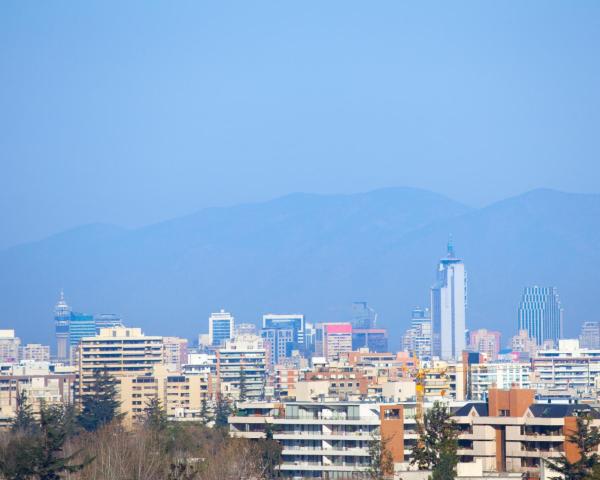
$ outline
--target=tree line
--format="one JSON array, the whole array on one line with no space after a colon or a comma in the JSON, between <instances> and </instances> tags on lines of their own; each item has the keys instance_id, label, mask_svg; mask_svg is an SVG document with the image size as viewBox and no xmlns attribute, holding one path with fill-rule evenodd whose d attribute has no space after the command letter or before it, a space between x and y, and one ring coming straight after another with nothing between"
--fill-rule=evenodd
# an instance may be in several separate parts
<instances>
[{"instance_id":1,"label":"tree line","mask_svg":"<svg viewBox=\"0 0 600 480\"><path fill-rule=\"evenodd\" d=\"M220 396L213 407L203 400L198 422L171 422L157 397L149 400L145 407L144 417L131 428L124 428L120 411L117 381L105 370L97 370L78 407L71 405L40 405L39 412L34 413L31 403L22 392L17 392L16 414L9 429L0 434L0 478L8 480L56 480L61 479L84 480L215 480L268 480L276 478L281 458L281 448L270 433L263 439L254 441L229 437L227 418L232 412L232 403Z\"/></svg>"}]
</instances>

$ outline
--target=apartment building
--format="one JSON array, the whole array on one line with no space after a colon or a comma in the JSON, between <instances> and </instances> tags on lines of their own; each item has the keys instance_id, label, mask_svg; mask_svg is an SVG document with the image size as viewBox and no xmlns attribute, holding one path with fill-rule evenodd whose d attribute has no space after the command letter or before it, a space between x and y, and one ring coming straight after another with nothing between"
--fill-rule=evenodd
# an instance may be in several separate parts
<instances>
[{"instance_id":1,"label":"apartment building","mask_svg":"<svg viewBox=\"0 0 600 480\"><path fill-rule=\"evenodd\" d=\"M232 340L226 340L223 347L216 350L216 371L221 387L221 393L238 399L240 392L240 385L244 382L247 399L259 399L263 397L265 392L267 359L263 341L260 337L253 335L241 335Z\"/></svg>"},{"instance_id":2,"label":"apartment building","mask_svg":"<svg viewBox=\"0 0 600 480\"><path fill-rule=\"evenodd\" d=\"M181 371L182 365L187 364L188 350L188 339L177 337L163 337L164 358L164 362L170 371Z\"/></svg>"},{"instance_id":3,"label":"apartment building","mask_svg":"<svg viewBox=\"0 0 600 480\"><path fill-rule=\"evenodd\" d=\"M240 406L238 415L229 419L230 435L245 438L260 438L264 435L265 423L275 426L274 439L281 443L283 460L280 471L283 477L295 479L322 478L334 479L350 478L366 478L370 462L369 441L383 437L387 439L395 463L404 462L416 442L415 404L403 405L362 402L287 402L283 404L261 402Z\"/></svg>"},{"instance_id":4,"label":"apartment building","mask_svg":"<svg viewBox=\"0 0 600 480\"><path fill-rule=\"evenodd\" d=\"M229 419L230 435L246 438L263 438L266 424L274 425L274 438L283 446L283 462L281 470L285 478L348 478L349 472L357 478L368 469L370 459L368 446L371 439L387 438L396 468L402 478L417 478L419 472L408 472L410 456L418 438L416 426L416 404L413 400L395 403L322 401L302 402L241 404L238 415ZM517 389L503 390L491 388L486 402L452 402L448 404L454 412L453 418L460 430L458 452L462 468L468 470L477 467L483 472L479 477L485 476L497 478L518 474L530 478L540 478L544 458L556 458L563 452L572 460L576 450L567 437L576 427L576 416L584 414L592 417L594 426L600 426L600 413L588 404L559 403L535 403L535 391L530 389ZM427 402L423 408L428 409L432 404Z\"/></svg>"},{"instance_id":5,"label":"apartment building","mask_svg":"<svg viewBox=\"0 0 600 480\"><path fill-rule=\"evenodd\" d=\"M184 375L171 373L165 366L155 366L152 375L134 376L126 376L121 378L119 391L121 404L121 409L125 414L125 424L129 425L144 419L149 404L152 399L158 399L169 419L181 421L199 419L203 400L210 401L213 397L213 384L210 374L202 375Z\"/></svg>"},{"instance_id":6,"label":"apartment building","mask_svg":"<svg viewBox=\"0 0 600 480\"><path fill-rule=\"evenodd\" d=\"M532 477L540 477L543 458L557 458L563 452L573 460L576 450L567 440L568 434L576 429L576 416L582 414L591 415L594 425L600 425L600 413L587 404L562 404L534 403L535 390L521 389L501 390L493 388L489 390L488 400L484 403L468 403L454 413L454 418L461 430L458 452L462 461L481 461L485 472L517 472Z\"/></svg>"},{"instance_id":7,"label":"apartment building","mask_svg":"<svg viewBox=\"0 0 600 480\"><path fill-rule=\"evenodd\" d=\"M471 364L469 368L468 391L468 395L471 400L477 400L482 401L486 399L488 391L494 387L501 389L509 389L514 386L520 388L530 388L531 384L531 363L517 362L512 363L506 362L492 362L490 363L483 363Z\"/></svg>"},{"instance_id":8,"label":"apartment building","mask_svg":"<svg viewBox=\"0 0 600 480\"><path fill-rule=\"evenodd\" d=\"M75 383L76 375L72 373L62 374L51 371L49 362L39 362L25 361L12 367L0 375L0 425L7 425L16 414L18 394L24 394L32 406L34 413L38 413L41 405L64 404L73 403L73 388Z\"/></svg>"},{"instance_id":9,"label":"apartment building","mask_svg":"<svg viewBox=\"0 0 600 480\"><path fill-rule=\"evenodd\" d=\"M532 385L540 389L561 390L566 391L570 389L575 391L578 397L595 397L597 393L596 382L600 375L600 350L593 350L581 348L577 339L560 340L558 349L539 350L537 354L532 360L532 368L533 372Z\"/></svg>"},{"instance_id":10,"label":"apartment building","mask_svg":"<svg viewBox=\"0 0 600 480\"><path fill-rule=\"evenodd\" d=\"M151 376L155 366L164 364L163 340L158 336L145 336L140 329L136 328L115 327L111 328L101 329L99 335L88 337L83 337L80 342L77 353L78 361L78 379L76 389L78 398L86 394L93 379L95 371L106 369L108 373L118 379L130 376L137 377L146 375Z\"/></svg>"},{"instance_id":11,"label":"apartment building","mask_svg":"<svg viewBox=\"0 0 600 480\"><path fill-rule=\"evenodd\" d=\"M324 357L329 361L339 359L341 355L352 351L352 325L349 323L325 323L317 325L315 347L317 355Z\"/></svg>"},{"instance_id":12,"label":"apartment building","mask_svg":"<svg viewBox=\"0 0 600 480\"><path fill-rule=\"evenodd\" d=\"M39 362L50 362L50 349L49 345L35 344L27 344L20 347L19 350L20 351L19 356L20 360L32 361Z\"/></svg>"}]
</instances>

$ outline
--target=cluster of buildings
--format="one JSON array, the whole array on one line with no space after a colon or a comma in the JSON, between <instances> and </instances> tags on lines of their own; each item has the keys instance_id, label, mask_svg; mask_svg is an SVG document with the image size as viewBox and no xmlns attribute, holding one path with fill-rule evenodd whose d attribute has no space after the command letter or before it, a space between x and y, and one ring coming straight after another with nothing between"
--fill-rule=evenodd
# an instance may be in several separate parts
<instances>
[{"instance_id":1,"label":"cluster of buildings","mask_svg":"<svg viewBox=\"0 0 600 480\"><path fill-rule=\"evenodd\" d=\"M460 477L544 475L542 458L556 456L567 449L567 435L577 413L584 411L600 419L595 407L600 401L600 323L584 322L578 339L562 338L563 312L556 288L526 287L518 309L518 333L503 346L499 331L466 329L467 287L465 267L449 243L447 254L439 263L428 306L413 309L408 330L403 334L399 351L390 348L387 331L377 325L377 313L365 302L355 302L348 322L308 322L302 314L264 314L260 325L237 322L231 313L223 310L210 314L207 331L191 346L185 338L143 334L142 329L126 327L117 314L90 315L73 312L62 293L54 311L56 348L52 357L48 346L29 344L23 346L13 330L0 330L0 425L7 425L15 414L17 395L24 392L36 410L40 404L78 402L89 393L95 370L105 369L116 378L126 424L131 425L143 418L150 400L158 398L172 421L202 421L219 400L226 399L236 405L236 414L229 419L231 435L252 439L264 436L268 423L276 427L274 438L283 446L282 474L289 478L346 478L366 474L370 462L369 445L372 439L390 436L390 448L400 477L409 478L419 473L410 471L409 460L417 439L416 419L437 400L448 404L460 429Z\"/></svg>"}]
</instances>

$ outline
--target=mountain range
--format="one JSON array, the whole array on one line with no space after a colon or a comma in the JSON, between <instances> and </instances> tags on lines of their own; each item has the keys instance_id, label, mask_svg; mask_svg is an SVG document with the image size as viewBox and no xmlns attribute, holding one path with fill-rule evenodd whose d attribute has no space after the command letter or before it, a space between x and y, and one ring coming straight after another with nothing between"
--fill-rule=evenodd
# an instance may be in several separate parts
<instances>
[{"instance_id":1,"label":"mountain range","mask_svg":"<svg viewBox=\"0 0 600 480\"><path fill-rule=\"evenodd\" d=\"M0 328L14 328L26 342L52 342L53 330L52 310L62 288L68 302L78 312L122 314L126 325L142 327L146 333L194 337L207 330L209 312L222 308L232 311L238 322L259 323L263 312L305 313L309 322L348 320L352 301L367 301L379 314L379 324L390 329L390 347L396 349L414 306L427 306L438 260L444 255L449 234L468 271L468 327L498 329L507 337L516 331L516 312L524 285L557 286L565 312L565 334L575 337L583 321L600 320L596 302L600 295L600 194L576 194L540 189L475 209L433 192L409 188L390 188L365 193L340 195L293 194L265 202L205 209L194 214L132 230L104 224L85 225L41 240L0 251Z\"/></svg>"}]
</instances>

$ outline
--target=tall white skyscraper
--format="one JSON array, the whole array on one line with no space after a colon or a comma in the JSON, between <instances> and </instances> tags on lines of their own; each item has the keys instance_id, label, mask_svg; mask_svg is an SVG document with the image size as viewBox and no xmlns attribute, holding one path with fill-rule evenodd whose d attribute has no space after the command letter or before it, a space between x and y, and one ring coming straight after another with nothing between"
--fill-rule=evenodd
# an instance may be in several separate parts
<instances>
[{"instance_id":1,"label":"tall white skyscraper","mask_svg":"<svg viewBox=\"0 0 600 480\"><path fill-rule=\"evenodd\" d=\"M431 291L432 339L432 349L433 355L445 360L460 359L465 346L466 314L466 274L463 261L455 256L453 245L449 241L447 249L447 256L440 260L437 273L437 280Z\"/></svg>"}]
</instances>

